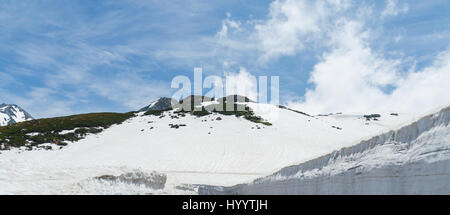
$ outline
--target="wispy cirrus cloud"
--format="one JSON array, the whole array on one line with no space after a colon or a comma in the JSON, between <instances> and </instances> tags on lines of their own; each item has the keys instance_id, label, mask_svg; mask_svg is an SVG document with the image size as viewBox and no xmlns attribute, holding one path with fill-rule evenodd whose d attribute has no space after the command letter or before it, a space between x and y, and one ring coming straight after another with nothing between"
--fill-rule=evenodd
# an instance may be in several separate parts
<instances>
[{"instance_id":1,"label":"wispy cirrus cloud","mask_svg":"<svg viewBox=\"0 0 450 215\"><path fill-rule=\"evenodd\" d=\"M171 49L170 45L177 42L162 42L164 36L154 32L170 34L173 29L168 23L177 20L160 18L160 22L149 22L159 14L170 13L177 15L178 9L171 7L163 8L167 5L158 2L132 1L131 4L106 2L101 4L89 3L90 7L100 13L93 13L85 6L70 2L66 5L57 2L53 5L40 2L17 3L7 2L1 4L0 21L3 26L1 40L7 41L0 51L5 61L13 61L16 65L4 65L6 70L4 77L13 77L18 75L17 70L30 71L36 78L29 82L30 87L22 87L18 96L11 92L3 94L3 101L19 103L38 116L54 116L62 114L78 113L87 110L79 108L87 101L101 100L112 105L111 110L122 111L133 110L146 104L157 97L170 95L170 79L160 74L157 61L167 61L163 55L168 55L171 61L175 58L193 58L193 51L185 51L184 57L182 51ZM197 12L206 10L198 5L192 8L192 17ZM180 26L176 32L192 30L193 25L184 28ZM52 105L59 106L58 111L45 111ZM188 9L178 5L179 9ZM120 10L125 5L127 10ZM7 87L2 91L8 91ZM153 11L157 14L148 13Z\"/></svg>"},{"instance_id":2,"label":"wispy cirrus cloud","mask_svg":"<svg viewBox=\"0 0 450 215\"><path fill-rule=\"evenodd\" d=\"M21 104L36 116L52 116L93 111L125 111L134 110L160 96L171 96L170 81L176 75L192 75L193 67L202 67L206 75L246 74L261 75L279 75L282 101L296 107L317 112L356 110L365 110L374 106L386 109L401 109L403 104L411 104L412 108L404 110L419 112L431 106L438 105L438 99L427 100L421 95L405 98L406 91L425 92L435 95L445 90L445 64L450 38L446 36L449 30L449 16L444 14L450 4L444 2L378 1L327 0L323 1L293 0L266 0L257 5L236 0L211 2L199 1L156 1L130 0L126 1L90 2L83 4L73 1L1 1L0 6L0 75L4 81L0 87L2 101ZM441 80L428 79L420 75L430 77L442 76ZM434 87L425 88L433 82ZM50 103L55 109L48 108Z\"/></svg>"},{"instance_id":3,"label":"wispy cirrus cloud","mask_svg":"<svg viewBox=\"0 0 450 215\"><path fill-rule=\"evenodd\" d=\"M400 5L398 0L386 0L386 6L384 10L382 11L381 16L383 18L387 17L388 16L396 16L402 13L404 13L408 12L408 4L405 3Z\"/></svg>"}]
</instances>

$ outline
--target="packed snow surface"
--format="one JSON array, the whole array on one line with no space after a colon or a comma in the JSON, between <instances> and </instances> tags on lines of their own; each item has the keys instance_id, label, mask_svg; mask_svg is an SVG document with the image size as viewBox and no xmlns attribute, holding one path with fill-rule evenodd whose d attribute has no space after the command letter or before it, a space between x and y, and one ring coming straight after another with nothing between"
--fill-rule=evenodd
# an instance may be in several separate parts
<instances>
[{"instance_id":1,"label":"packed snow surface","mask_svg":"<svg viewBox=\"0 0 450 215\"><path fill-rule=\"evenodd\" d=\"M354 146L348 147L298 165L289 166L268 177L264 177L248 184L239 185L232 187L203 186L199 189L200 194L450 194L450 107L446 107L436 113L431 113L408 125L370 138Z\"/></svg>"},{"instance_id":2,"label":"packed snow surface","mask_svg":"<svg viewBox=\"0 0 450 215\"><path fill-rule=\"evenodd\" d=\"M0 152L0 194L192 194L197 193L197 184L204 184L222 186L230 186L251 181L269 175L283 167L304 162L342 148L353 145L362 140L400 126L415 119L412 115L383 113L377 120L366 120L362 114L349 115L309 116L286 109L281 109L274 106L252 103L255 113L270 121L272 126L254 123L242 118L217 114L199 117L188 114L184 117L178 116L172 112L166 112L161 116L145 115L141 113L121 124L113 126L96 135L88 135L85 139L72 143L61 149L54 146L54 150L37 150L27 151L20 149ZM164 185L157 188L146 185L154 183L152 173L165 178ZM121 178L130 176L130 180L104 180ZM185 125L176 128L168 124Z\"/></svg>"}]
</instances>

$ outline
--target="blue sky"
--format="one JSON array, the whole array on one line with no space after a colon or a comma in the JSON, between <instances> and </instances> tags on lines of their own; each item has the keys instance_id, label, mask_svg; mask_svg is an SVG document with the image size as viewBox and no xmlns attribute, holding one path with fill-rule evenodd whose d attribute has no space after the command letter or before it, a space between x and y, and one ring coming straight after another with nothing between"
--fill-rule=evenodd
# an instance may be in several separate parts
<instances>
[{"instance_id":1,"label":"blue sky","mask_svg":"<svg viewBox=\"0 0 450 215\"><path fill-rule=\"evenodd\" d=\"M236 0L222 1L161 1L145 0L111 1L88 0L20 1L0 0L0 102L19 104L36 117L48 117L88 112L109 111L123 112L137 109L162 96L171 96L175 89L170 89L170 81L177 75L193 76L193 67L202 67L205 75L242 74L280 76L280 102L311 112L342 111L395 110L410 112L422 112L434 107L450 102L448 94L450 50L450 2L445 0L419 1L361 1L339 0L315 1L267 0L249 1Z\"/></svg>"}]
</instances>

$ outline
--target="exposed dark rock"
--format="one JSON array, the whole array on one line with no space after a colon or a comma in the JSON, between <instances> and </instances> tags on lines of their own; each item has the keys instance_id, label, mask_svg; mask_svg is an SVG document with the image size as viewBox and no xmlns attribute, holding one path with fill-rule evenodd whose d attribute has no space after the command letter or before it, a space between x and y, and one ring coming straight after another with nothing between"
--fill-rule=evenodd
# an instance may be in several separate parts
<instances>
[{"instance_id":1,"label":"exposed dark rock","mask_svg":"<svg viewBox=\"0 0 450 215\"><path fill-rule=\"evenodd\" d=\"M6 114L9 117L3 120L6 120L4 121L0 121L0 126L3 125L9 125L24 121L32 120L33 118L30 114L20 107L14 104L0 104L0 113ZM25 118L21 119L16 119L19 120L21 121L17 121L13 118L17 118L19 116L16 114L23 114Z\"/></svg>"},{"instance_id":2,"label":"exposed dark rock","mask_svg":"<svg viewBox=\"0 0 450 215\"><path fill-rule=\"evenodd\" d=\"M126 173L118 176L110 175L105 175L97 177L95 179L103 181L113 182L118 183L122 183L138 185L143 185L150 188L155 189L163 189L165 186L167 180L167 176L165 174L161 174L156 172L149 173L139 172L133 172L129 173Z\"/></svg>"},{"instance_id":3,"label":"exposed dark rock","mask_svg":"<svg viewBox=\"0 0 450 215\"><path fill-rule=\"evenodd\" d=\"M368 121L373 120L378 121L378 118L382 116L379 114L371 114L369 115L364 115L363 117Z\"/></svg>"},{"instance_id":4,"label":"exposed dark rock","mask_svg":"<svg viewBox=\"0 0 450 215\"><path fill-rule=\"evenodd\" d=\"M174 105L178 104L178 101L174 99L165 97L163 97L161 98L149 105L145 107L140 109L138 112L145 112L153 110L154 111L163 111L171 109Z\"/></svg>"},{"instance_id":5,"label":"exposed dark rock","mask_svg":"<svg viewBox=\"0 0 450 215\"><path fill-rule=\"evenodd\" d=\"M178 128L186 126L185 124L169 124L170 128L173 128L178 129Z\"/></svg>"}]
</instances>

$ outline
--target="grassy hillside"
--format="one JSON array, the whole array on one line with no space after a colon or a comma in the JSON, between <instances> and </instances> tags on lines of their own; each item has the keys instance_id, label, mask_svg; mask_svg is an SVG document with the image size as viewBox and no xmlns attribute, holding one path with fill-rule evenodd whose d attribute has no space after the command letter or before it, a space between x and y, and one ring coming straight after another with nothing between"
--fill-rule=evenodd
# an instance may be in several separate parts
<instances>
[{"instance_id":1,"label":"grassy hillside","mask_svg":"<svg viewBox=\"0 0 450 215\"><path fill-rule=\"evenodd\" d=\"M82 139L89 133L98 133L114 124L119 124L132 117L135 113L131 112L129 113L96 113L76 115L71 116L41 119L23 122L7 126L0 127L0 150L10 149L12 147L18 147L25 146L30 149L34 146L37 146L44 143L53 143L62 146L67 145L66 141L76 141ZM70 131L63 134L60 134L61 131Z\"/></svg>"},{"instance_id":2,"label":"grassy hillside","mask_svg":"<svg viewBox=\"0 0 450 215\"><path fill-rule=\"evenodd\" d=\"M58 144L60 147L65 146L69 142L77 141L84 138L88 134L92 134L99 133L114 124L119 124L134 116L135 112L127 113L94 113L43 119L38 119L19 123L7 126L0 127L0 150L7 150L16 147L20 147L24 146L28 149L35 147L48 149L50 146L41 144L48 143ZM239 100L237 96L231 96L220 99L218 104L212 104L201 108L201 110L193 110L196 102L200 104L205 97L201 96L192 96L185 99L182 103L190 101L187 110L182 109L182 105L175 107L177 113L182 117L187 113L200 117L206 116L215 113L226 115L232 115L246 119L255 123L259 123L269 126L272 124L255 115L248 106L235 103ZM154 115L159 116L166 111L172 110L172 108L164 110L150 110L144 113L144 115ZM230 110L226 107L227 103L231 103L233 108ZM241 99L247 101L251 101L243 96Z\"/></svg>"}]
</instances>

